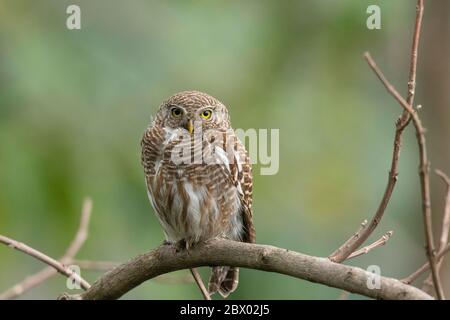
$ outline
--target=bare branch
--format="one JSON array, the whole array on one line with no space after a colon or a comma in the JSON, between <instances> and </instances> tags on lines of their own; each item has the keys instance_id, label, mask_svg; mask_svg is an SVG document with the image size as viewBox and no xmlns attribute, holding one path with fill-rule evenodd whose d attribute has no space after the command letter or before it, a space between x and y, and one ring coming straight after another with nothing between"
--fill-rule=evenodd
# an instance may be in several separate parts
<instances>
[{"instance_id":1,"label":"bare branch","mask_svg":"<svg viewBox=\"0 0 450 320\"><path fill-rule=\"evenodd\" d=\"M443 181L446 185L446 195L444 208L444 212L442 220L442 226L440 239L439 244L439 251L443 250L448 242L450 223L450 179L445 173L440 170L435 170L436 174L441 177ZM422 290L426 292L431 292L433 289L433 284L432 277L428 276L424 281L422 286ZM443 261L443 257L439 258L441 259L437 259L437 268L438 273L442 265Z\"/></svg>"},{"instance_id":2,"label":"bare branch","mask_svg":"<svg viewBox=\"0 0 450 320\"><path fill-rule=\"evenodd\" d=\"M419 171L421 190L422 208L426 241L426 250L430 263L434 285L436 290L437 297L440 299L444 299L444 295L437 266L432 224L431 205L428 156L427 153L425 135L425 131L417 112L403 99L394 86L391 85L371 57L369 53L365 53L365 57L370 66L386 88L409 114L412 118L416 133L417 140L419 148Z\"/></svg>"},{"instance_id":3,"label":"bare branch","mask_svg":"<svg viewBox=\"0 0 450 320\"><path fill-rule=\"evenodd\" d=\"M367 224L368 222L369 221L365 220L361 223L360 227L357 232L352 235L347 241L332 253L329 257L330 260L334 262L343 262L348 256L347 253L350 249L351 251L350 253L354 251L352 247L354 243L356 243L359 238L360 238L362 233L367 229ZM345 255L347 255L344 259L344 260L340 261L341 257Z\"/></svg>"},{"instance_id":4,"label":"bare branch","mask_svg":"<svg viewBox=\"0 0 450 320\"><path fill-rule=\"evenodd\" d=\"M374 242L371 244L365 247L353 252L346 260L357 257L361 255L366 254L377 247L385 245L392 235L393 235L393 231L389 231L379 239Z\"/></svg>"},{"instance_id":5,"label":"bare branch","mask_svg":"<svg viewBox=\"0 0 450 320\"><path fill-rule=\"evenodd\" d=\"M205 300L211 300L211 299L210 295L203 282L199 273L198 272L196 268L191 268L190 271L201 292Z\"/></svg>"},{"instance_id":6,"label":"bare branch","mask_svg":"<svg viewBox=\"0 0 450 320\"><path fill-rule=\"evenodd\" d=\"M87 239L88 235L88 231L89 225L92 209L92 201L90 198L86 198L83 202L82 210L79 227L74 239L61 260L62 263L67 263L66 260L72 260L81 248Z\"/></svg>"},{"instance_id":7,"label":"bare branch","mask_svg":"<svg viewBox=\"0 0 450 320\"><path fill-rule=\"evenodd\" d=\"M77 232L72 242L69 246L64 255L59 261L62 265L68 265L81 248L86 240L88 235L88 230L92 209L92 201L90 198L86 198L83 202L79 227ZM13 299L22 294L44 282L58 273L57 269L51 266L50 267L46 267L33 275L27 277L23 280L0 294L0 300Z\"/></svg>"},{"instance_id":8,"label":"bare branch","mask_svg":"<svg viewBox=\"0 0 450 320\"><path fill-rule=\"evenodd\" d=\"M401 280L402 282L406 284L410 284L414 282L419 276L430 269L430 265L428 260L417 270L405 278ZM450 250L450 243L445 246L443 250L442 250L436 255L437 259L442 259Z\"/></svg>"},{"instance_id":9,"label":"bare branch","mask_svg":"<svg viewBox=\"0 0 450 320\"><path fill-rule=\"evenodd\" d=\"M46 267L38 272L30 276L28 276L23 280L0 294L0 300L4 300L13 299L23 294L31 289L35 287L56 275L57 271L52 267Z\"/></svg>"},{"instance_id":10,"label":"bare branch","mask_svg":"<svg viewBox=\"0 0 450 320\"><path fill-rule=\"evenodd\" d=\"M441 177L444 182L446 185L446 195L444 208L444 212L442 221L441 238L440 236L439 249L440 251L445 247L448 241L449 236L450 222L450 179L445 173L440 170L435 170L436 174Z\"/></svg>"},{"instance_id":11,"label":"bare branch","mask_svg":"<svg viewBox=\"0 0 450 320\"><path fill-rule=\"evenodd\" d=\"M418 0L416 6L416 16L415 27L413 35L413 39L411 52L410 65L410 71L409 75L408 88L407 101L409 105L413 105L415 93L416 81L417 66L418 50L420 39L422 23L423 18L424 4L423 0Z\"/></svg>"},{"instance_id":12,"label":"bare branch","mask_svg":"<svg viewBox=\"0 0 450 320\"><path fill-rule=\"evenodd\" d=\"M187 252L183 250L175 253L172 247L168 245L163 245L149 252L138 256L107 273L98 279L89 290L73 298L90 299L117 299L145 281L162 274L178 270L213 265L224 265L248 268L284 274L370 297L380 299L430 299L431 297L422 291L414 287L406 285L395 279L380 276L381 289L369 289L367 283L369 275L367 271L359 268L331 262L329 259L311 256L281 248L271 246L245 243L222 239L215 239L197 245ZM71 297L63 295L66 299Z\"/></svg>"},{"instance_id":13,"label":"bare branch","mask_svg":"<svg viewBox=\"0 0 450 320\"><path fill-rule=\"evenodd\" d=\"M374 61L369 52L365 52L364 57L371 68L390 94L395 98L404 109L404 110L410 114L410 116L414 116L418 117L416 112L411 105L409 105L407 101L400 95L394 86L390 83Z\"/></svg>"},{"instance_id":14,"label":"bare branch","mask_svg":"<svg viewBox=\"0 0 450 320\"><path fill-rule=\"evenodd\" d=\"M0 243L6 244L11 248L20 251L29 255L56 269L60 273L69 278L73 278L75 281L79 282L82 288L85 289L91 288L88 282L82 278L76 273L62 264L62 263L35 249L25 244L4 236L0 234Z\"/></svg>"},{"instance_id":15,"label":"bare branch","mask_svg":"<svg viewBox=\"0 0 450 320\"><path fill-rule=\"evenodd\" d=\"M396 127L391 164L388 177L388 181L381 201L372 219L367 227L359 233L358 237L353 238L353 240L349 240L329 256L329 260L336 262L342 262L346 260L348 256L362 245L369 237L378 225L383 216L391 197L398 178L398 165L403 137L403 131L409 123L411 118L409 112L405 109L396 123ZM408 92L406 106L413 105L416 82L417 59L420 34L422 23L424 5L422 0L417 0L415 24L410 61L410 70L408 84Z\"/></svg>"}]
</instances>

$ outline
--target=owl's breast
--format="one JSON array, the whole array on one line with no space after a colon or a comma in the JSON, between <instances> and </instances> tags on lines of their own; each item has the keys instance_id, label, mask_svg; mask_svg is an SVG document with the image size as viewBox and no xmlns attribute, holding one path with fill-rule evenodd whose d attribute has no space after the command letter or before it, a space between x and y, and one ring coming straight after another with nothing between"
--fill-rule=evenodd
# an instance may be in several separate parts
<instances>
[{"instance_id":1,"label":"owl's breast","mask_svg":"<svg viewBox=\"0 0 450 320\"><path fill-rule=\"evenodd\" d=\"M166 235L167 239L171 241L178 241L182 239L192 242L196 242L207 239L222 236L236 240L240 239L242 231L242 221L239 213L240 201L237 189L221 174L223 170L216 165L174 165L167 162L163 159L159 165L153 178L147 180L149 197Z\"/></svg>"}]
</instances>

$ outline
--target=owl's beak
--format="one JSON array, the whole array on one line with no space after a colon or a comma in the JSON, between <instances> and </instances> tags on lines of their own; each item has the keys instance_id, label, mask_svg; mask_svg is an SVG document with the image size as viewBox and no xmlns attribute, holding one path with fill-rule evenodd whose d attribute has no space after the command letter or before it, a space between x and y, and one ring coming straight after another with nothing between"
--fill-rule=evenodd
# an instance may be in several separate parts
<instances>
[{"instance_id":1,"label":"owl's beak","mask_svg":"<svg viewBox=\"0 0 450 320\"><path fill-rule=\"evenodd\" d=\"M187 129L190 134L192 134L194 130L194 127L192 119L189 119L185 124L185 129Z\"/></svg>"}]
</instances>

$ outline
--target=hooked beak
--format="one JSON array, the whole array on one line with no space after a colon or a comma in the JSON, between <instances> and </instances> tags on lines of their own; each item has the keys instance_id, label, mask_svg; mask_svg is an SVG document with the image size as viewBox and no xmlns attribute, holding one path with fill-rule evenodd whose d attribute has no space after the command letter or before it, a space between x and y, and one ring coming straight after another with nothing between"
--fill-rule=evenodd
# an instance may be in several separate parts
<instances>
[{"instance_id":1,"label":"hooked beak","mask_svg":"<svg viewBox=\"0 0 450 320\"><path fill-rule=\"evenodd\" d=\"M185 129L187 129L190 134L192 134L194 129L193 121L190 118L185 124Z\"/></svg>"}]
</instances>

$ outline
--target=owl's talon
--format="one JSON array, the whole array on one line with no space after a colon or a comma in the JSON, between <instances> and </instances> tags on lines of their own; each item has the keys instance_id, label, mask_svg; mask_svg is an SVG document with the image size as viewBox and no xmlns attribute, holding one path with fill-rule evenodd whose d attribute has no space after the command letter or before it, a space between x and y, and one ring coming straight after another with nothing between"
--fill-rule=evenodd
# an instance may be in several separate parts
<instances>
[{"instance_id":1,"label":"owl's talon","mask_svg":"<svg viewBox=\"0 0 450 320\"><path fill-rule=\"evenodd\" d=\"M186 241L183 239L175 243L173 243L174 248L176 253L178 253L186 249L187 248Z\"/></svg>"}]
</instances>

